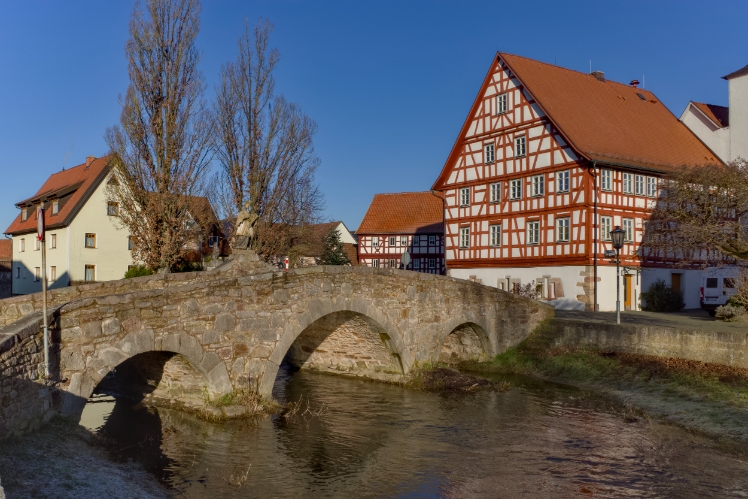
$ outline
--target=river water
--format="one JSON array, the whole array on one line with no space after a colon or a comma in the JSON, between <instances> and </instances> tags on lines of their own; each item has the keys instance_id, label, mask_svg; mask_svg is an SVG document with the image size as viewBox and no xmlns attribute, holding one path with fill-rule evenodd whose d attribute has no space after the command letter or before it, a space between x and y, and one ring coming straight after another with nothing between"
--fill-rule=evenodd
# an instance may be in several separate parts
<instances>
[{"instance_id":1,"label":"river water","mask_svg":"<svg viewBox=\"0 0 748 499\"><path fill-rule=\"evenodd\" d=\"M651 497L695 498L710 497L748 497L748 463L716 449L709 441L673 427L622 415L623 409L592 393L522 377L511 377L512 389L507 392L429 394L386 384L286 369L280 372L274 394L279 401L302 401L303 409L291 418L276 417L257 420L208 423L178 411L143 407L123 399L87 405L81 423L107 438L113 460L140 462L179 497L194 498L374 497L378 498Z\"/></svg>"}]
</instances>

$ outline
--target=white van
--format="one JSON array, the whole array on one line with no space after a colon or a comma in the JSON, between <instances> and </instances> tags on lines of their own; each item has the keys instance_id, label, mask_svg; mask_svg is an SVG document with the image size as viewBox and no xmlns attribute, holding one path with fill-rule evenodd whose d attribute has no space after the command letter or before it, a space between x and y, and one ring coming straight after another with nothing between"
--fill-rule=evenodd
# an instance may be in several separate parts
<instances>
[{"instance_id":1,"label":"white van","mask_svg":"<svg viewBox=\"0 0 748 499\"><path fill-rule=\"evenodd\" d=\"M736 293L737 270L729 268L721 268L719 269L708 269L702 274L700 293L700 304L701 308L708 311L711 316L716 315L716 308L727 303L730 297Z\"/></svg>"}]
</instances>

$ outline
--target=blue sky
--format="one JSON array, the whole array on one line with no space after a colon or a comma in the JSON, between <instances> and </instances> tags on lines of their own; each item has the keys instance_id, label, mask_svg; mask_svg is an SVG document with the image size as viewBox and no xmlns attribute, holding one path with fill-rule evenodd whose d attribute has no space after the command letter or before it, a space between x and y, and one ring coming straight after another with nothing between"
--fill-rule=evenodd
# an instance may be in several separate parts
<instances>
[{"instance_id":1,"label":"blue sky","mask_svg":"<svg viewBox=\"0 0 748 499\"><path fill-rule=\"evenodd\" d=\"M272 40L283 56L276 74L276 89L305 110L320 126L314 145L322 162L316 178L326 197L326 219L341 219L355 231L375 193L428 190L438 175L497 49L582 71L603 70L607 78L623 82L645 75L647 86L678 116L689 100L727 105L727 84L719 77L748 64L748 45L744 35L748 12L748 1L604 1L548 2L450 1L274 1L204 0L199 45L210 97L221 63L235 58L236 44L247 18L252 24L264 16L276 25ZM34 194L49 174L83 162L88 155L101 156L107 152L103 132L119 120L119 97L127 87L124 47L133 1L0 1L0 224L4 230L16 215L14 203Z\"/></svg>"}]
</instances>

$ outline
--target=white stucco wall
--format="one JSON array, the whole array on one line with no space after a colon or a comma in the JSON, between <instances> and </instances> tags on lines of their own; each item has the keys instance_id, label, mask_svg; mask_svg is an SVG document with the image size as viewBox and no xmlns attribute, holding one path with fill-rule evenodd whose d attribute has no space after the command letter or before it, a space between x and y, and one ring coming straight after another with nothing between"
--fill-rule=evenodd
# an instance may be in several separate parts
<instances>
[{"instance_id":1,"label":"white stucco wall","mask_svg":"<svg viewBox=\"0 0 748 499\"><path fill-rule=\"evenodd\" d=\"M723 161L730 161L730 127L724 128L717 127L699 110L689 103L681 118L682 122Z\"/></svg>"},{"instance_id":2,"label":"white stucco wall","mask_svg":"<svg viewBox=\"0 0 748 499\"><path fill-rule=\"evenodd\" d=\"M340 237L341 243L356 244L356 240L355 239L350 232L343 223L340 223L336 229Z\"/></svg>"},{"instance_id":3,"label":"white stucco wall","mask_svg":"<svg viewBox=\"0 0 748 499\"><path fill-rule=\"evenodd\" d=\"M744 75L729 80L729 97L730 147L730 161L740 158L748 160L748 75Z\"/></svg>"}]
</instances>

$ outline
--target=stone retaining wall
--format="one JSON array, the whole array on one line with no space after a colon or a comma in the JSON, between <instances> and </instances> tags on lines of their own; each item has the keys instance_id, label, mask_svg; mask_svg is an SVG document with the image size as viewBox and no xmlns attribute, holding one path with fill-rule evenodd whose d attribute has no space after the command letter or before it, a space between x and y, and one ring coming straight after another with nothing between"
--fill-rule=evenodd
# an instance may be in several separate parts
<instances>
[{"instance_id":1,"label":"stone retaining wall","mask_svg":"<svg viewBox=\"0 0 748 499\"><path fill-rule=\"evenodd\" d=\"M552 323L555 335L552 347L565 346L574 346L612 352L625 353L691 360L744 368L748 368L748 328L743 332L713 332L705 330L692 330L669 327L625 324L620 325L565 319L554 319Z\"/></svg>"}]
</instances>

